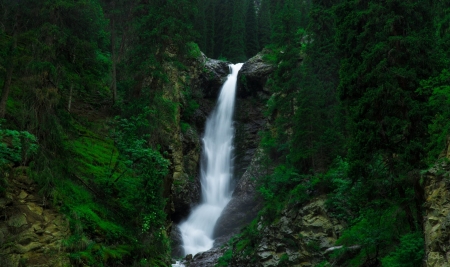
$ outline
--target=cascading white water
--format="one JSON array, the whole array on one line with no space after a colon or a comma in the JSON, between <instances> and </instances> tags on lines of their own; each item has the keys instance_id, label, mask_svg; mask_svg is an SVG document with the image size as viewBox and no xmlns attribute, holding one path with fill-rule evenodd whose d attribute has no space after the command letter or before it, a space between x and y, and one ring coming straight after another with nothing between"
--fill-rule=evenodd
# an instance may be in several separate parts
<instances>
[{"instance_id":1,"label":"cascading white water","mask_svg":"<svg viewBox=\"0 0 450 267\"><path fill-rule=\"evenodd\" d=\"M185 254L194 254L210 249L213 245L212 235L215 224L225 206L229 201L231 197L230 183L232 174L232 163L231 159L233 147L234 129L232 124L232 120L234 108L236 84L238 72L244 63L238 63L240 64L230 65L231 72L221 90L216 108L212 113L207 120L203 140L204 149L203 152L203 160L201 168L202 203L194 209L187 220L179 226L182 235Z\"/></svg>"}]
</instances>

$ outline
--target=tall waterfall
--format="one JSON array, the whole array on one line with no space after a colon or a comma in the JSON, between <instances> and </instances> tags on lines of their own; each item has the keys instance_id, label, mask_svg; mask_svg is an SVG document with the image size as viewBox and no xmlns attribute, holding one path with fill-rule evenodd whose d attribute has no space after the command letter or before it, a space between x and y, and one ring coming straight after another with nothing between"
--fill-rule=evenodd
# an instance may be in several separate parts
<instances>
[{"instance_id":1,"label":"tall waterfall","mask_svg":"<svg viewBox=\"0 0 450 267\"><path fill-rule=\"evenodd\" d=\"M243 64L230 65L231 72L221 90L217 105L212 113L207 120L203 140L204 147L201 168L202 203L194 209L187 220L179 226L182 235L185 253L194 255L199 252L209 250L213 245L212 235L215 224L222 211L231 198L231 193L230 184L232 173L232 156L234 132L232 121L234 108L237 77L239 71Z\"/></svg>"}]
</instances>

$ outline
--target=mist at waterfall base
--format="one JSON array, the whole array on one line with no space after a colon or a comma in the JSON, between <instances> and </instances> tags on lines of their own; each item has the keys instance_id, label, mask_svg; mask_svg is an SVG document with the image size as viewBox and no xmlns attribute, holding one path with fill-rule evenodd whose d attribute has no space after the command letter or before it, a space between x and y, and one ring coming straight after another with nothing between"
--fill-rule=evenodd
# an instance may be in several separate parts
<instances>
[{"instance_id":1,"label":"mist at waterfall base","mask_svg":"<svg viewBox=\"0 0 450 267\"><path fill-rule=\"evenodd\" d=\"M194 209L186 221L178 226L182 236L185 255L193 254L211 249L214 241L212 238L214 226L222 211L231 198L231 192L230 183L232 176L232 156L234 132L232 117L233 116L237 78L238 73L243 64L239 63L240 64L230 65L231 72L223 86L220 93L217 105L207 120L203 140L203 159L201 168L202 203Z\"/></svg>"}]
</instances>

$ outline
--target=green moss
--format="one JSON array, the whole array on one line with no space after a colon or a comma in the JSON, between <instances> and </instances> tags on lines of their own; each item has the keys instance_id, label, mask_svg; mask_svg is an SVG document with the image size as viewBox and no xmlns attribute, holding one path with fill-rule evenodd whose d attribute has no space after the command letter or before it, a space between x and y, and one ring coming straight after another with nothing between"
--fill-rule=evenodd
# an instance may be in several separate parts
<instances>
[{"instance_id":1,"label":"green moss","mask_svg":"<svg viewBox=\"0 0 450 267\"><path fill-rule=\"evenodd\" d=\"M230 265L233 255L233 251L230 249L228 249L218 260L218 265L217 263L216 267L226 267Z\"/></svg>"}]
</instances>

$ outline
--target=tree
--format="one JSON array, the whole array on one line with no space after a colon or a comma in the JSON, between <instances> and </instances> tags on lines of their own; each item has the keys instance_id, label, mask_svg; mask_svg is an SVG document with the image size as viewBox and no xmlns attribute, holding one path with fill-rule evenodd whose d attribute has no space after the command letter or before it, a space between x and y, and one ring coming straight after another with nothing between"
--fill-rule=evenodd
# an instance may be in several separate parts
<instances>
[{"instance_id":1,"label":"tree","mask_svg":"<svg viewBox=\"0 0 450 267\"><path fill-rule=\"evenodd\" d=\"M259 50L258 35L258 29L256 13L254 1L250 0L248 4L246 13L245 18L245 47L247 59L257 54Z\"/></svg>"},{"instance_id":2,"label":"tree","mask_svg":"<svg viewBox=\"0 0 450 267\"><path fill-rule=\"evenodd\" d=\"M270 43L272 33L272 29L271 16L269 7L269 0L262 0L258 14L258 36L259 50L260 50Z\"/></svg>"},{"instance_id":3,"label":"tree","mask_svg":"<svg viewBox=\"0 0 450 267\"><path fill-rule=\"evenodd\" d=\"M418 92L420 81L434 75L440 64L433 54L433 49L436 45L433 34L432 15L429 1L424 0L411 2L396 0L392 1L345 1L337 7L337 22L338 28L337 41L341 59L339 94L351 122L350 130L352 134L349 153L350 166L350 176L356 181L368 181L371 177L371 172L368 166L380 157L384 168L388 171L393 189L397 191L400 203L406 214L410 228L414 230L421 220L420 215L421 195L418 191L415 198L417 214L415 219L409 202L407 202L406 187L413 187L408 178L413 170L424 166L423 158L426 153L424 146L428 139L429 110L426 105L431 92L427 91Z\"/></svg>"}]
</instances>

